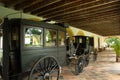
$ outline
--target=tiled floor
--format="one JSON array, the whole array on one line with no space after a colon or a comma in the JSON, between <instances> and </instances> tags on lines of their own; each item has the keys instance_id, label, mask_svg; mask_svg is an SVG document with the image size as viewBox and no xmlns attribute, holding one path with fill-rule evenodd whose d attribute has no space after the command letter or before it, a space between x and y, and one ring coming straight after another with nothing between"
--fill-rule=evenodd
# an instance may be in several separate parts
<instances>
[{"instance_id":1,"label":"tiled floor","mask_svg":"<svg viewBox=\"0 0 120 80\"><path fill-rule=\"evenodd\" d=\"M75 66L74 65L64 66L62 68L62 72L60 76L60 79L58 80L120 80L120 61L119 63L115 62L116 57L115 56L115 52L113 50L109 49L106 50L98 53L98 57L96 62L93 62L92 56L93 57L91 54L90 64L86 67L84 68L83 72L78 75L75 75L74 68ZM24 79L27 80L29 79Z\"/></svg>"},{"instance_id":2,"label":"tiled floor","mask_svg":"<svg viewBox=\"0 0 120 80\"><path fill-rule=\"evenodd\" d=\"M95 62L92 61L92 56L91 59L90 64L86 67L84 68L83 72L78 75L75 75L74 72L74 66L68 66L62 67L62 71L61 76L63 76L63 79L61 78L60 80L120 80L120 62L118 63L115 62L115 52L112 51L114 50L109 49L105 50L107 51L99 52L97 61Z\"/></svg>"}]
</instances>

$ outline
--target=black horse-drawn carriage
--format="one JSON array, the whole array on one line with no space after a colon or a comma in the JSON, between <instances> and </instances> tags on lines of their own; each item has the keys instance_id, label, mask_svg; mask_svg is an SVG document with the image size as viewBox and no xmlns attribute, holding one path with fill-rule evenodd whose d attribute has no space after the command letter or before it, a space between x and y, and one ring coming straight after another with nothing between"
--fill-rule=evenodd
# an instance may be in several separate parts
<instances>
[{"instance_id":1,"label":"black horse-drawn carriage","mask_svg":"<svg viewBox=\"0 0 120 80\"><path fill-rule=\"evenodd\" d=\"M73 63L75 66L75 70L76 74L80 74L78 73L82 72L83 68L87 66L89 64L90 54L92 50L93 44L93 38L92 37L84 36L73 36L71 40L68 36L67 41L67 62L68 64Z\"/></svg>"},{"instance_id":2,"label":"black horse-drawn carriage","mask_svg":"<svg viewBox=\"0 0 120 80\"><path fill-rule=\"evenodd\" d=\"M66 42L66 27L47 23L45 22L34 21L23 19L5 19L3 24L1 28L1 32L3 39L3 47L0 48L4 51L2 53L3 55L1 63L2 71L1 73L3 80L58 80L61 70L60 64L62 66L66 65L67 61L69 61L72 56L66 57L66 53L70 50L71 50L70 46L67 46L67 50L66 51L66 46L69 41L67 40ZM94 43L90 40L93 40L89 37L81 36L75 36L74 39L75 42L73 44L74 48L72 49L76 50L72 53L71 52L68 54L76 54L75 56L77 57L77 61L76 65L75 70L79 72L83 69L83 65L84 61L86 66L87 65L89 61L90 49L91 51L91 49L89 45L93 46L89 43L90 42ZM88 42L85 41L90 41Z\"/></svg>"}]
</instances>

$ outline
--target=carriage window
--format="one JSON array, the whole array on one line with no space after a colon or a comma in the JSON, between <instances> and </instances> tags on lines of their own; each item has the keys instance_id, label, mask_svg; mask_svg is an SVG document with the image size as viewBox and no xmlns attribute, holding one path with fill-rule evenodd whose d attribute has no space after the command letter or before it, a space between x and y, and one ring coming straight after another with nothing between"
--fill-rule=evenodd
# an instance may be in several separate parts
<instances>
[{"instance_id":1,"label":"carriage window","mask_svg":"<svg viewBox=\"0 0 120 80\"><path fill-rule=\"evenodd\" d=\"M46 29L45 31L46 37L46 41L45 45L48 46L56 46L57 42L56 44L57 38L57 32L55 30L51 29Z\"/></svg>"},{"instance_id":2,"label":"carriage window","mask_svg":"<svg viewBox=\"0 0 120 80\"><path fill-rule=\"evenodd\" d=\"M25 28L25 42L24 43L26 47L38 47L43 45L43 34L42 30L43 32L42 28Z\"/></svg>"},{"instance_id":3,"label":"carriage window","mask_svg":"<svg viewBox=\"0 0 120 80\"><path fill-rule=\"evenodd\" d=\"M79 41L79 43L82 43L82 38L80 38Z\"/></svg>"},{"instance_id":4,"label":"carriage window","mask_svg":"<svg viewBox=\"0 0 120 80\"><path fill-rule=\"evenodd\" d=\"M65 32L61 31L59 31L59 46L65 45Z\"/></svg>"}]
</instances>

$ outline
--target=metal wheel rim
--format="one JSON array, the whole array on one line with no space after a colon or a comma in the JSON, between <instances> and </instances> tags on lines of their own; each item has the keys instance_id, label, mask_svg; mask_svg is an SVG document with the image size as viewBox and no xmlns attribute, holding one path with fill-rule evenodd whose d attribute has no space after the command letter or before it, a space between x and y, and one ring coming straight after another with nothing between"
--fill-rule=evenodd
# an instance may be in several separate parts
<instances>
[{"instance_id":1,"label":"metal wheel rim","mask_svg":"<svg viewBox=\"0 0 120 80\"><path fill-rule=\"evenodd\" d=\"M56 59L52 56L46 56L38 60L32 68L30 73L29 80L59 80L60 70L61 72L60 67L60 66ZM43 65L44 63L48 65Z\"/></svg>"}]
</instances>

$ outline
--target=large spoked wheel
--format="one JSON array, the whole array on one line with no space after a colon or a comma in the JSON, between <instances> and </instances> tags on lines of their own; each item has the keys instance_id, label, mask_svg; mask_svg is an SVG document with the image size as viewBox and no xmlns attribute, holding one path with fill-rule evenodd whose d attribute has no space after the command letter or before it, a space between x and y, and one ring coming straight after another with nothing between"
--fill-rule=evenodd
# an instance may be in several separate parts
<instances>
[{"instance_id":1,"label":"large spoked wheel","mask_svg":"<svg viewBox=\"0 0 120 80\"><path fill-rule=\"evenodd\" d=\"M75 66L75 74L77 75L82 72L84 67L83 58L81 56L78 60L77 64Z\"/></svg>"},{"instance_id":2,"label":"large spoked wheel","mask_svg":"<svg viewBox=\"0 0 120 80\"><path fill-rule=\"evenodd\" d=\"M55 58L50 56L46 56L42 58L37 61L33 67L30 73L29 80L59 80L59 79L61 68L59 64Z\"/></svg>"}]
</instances>

